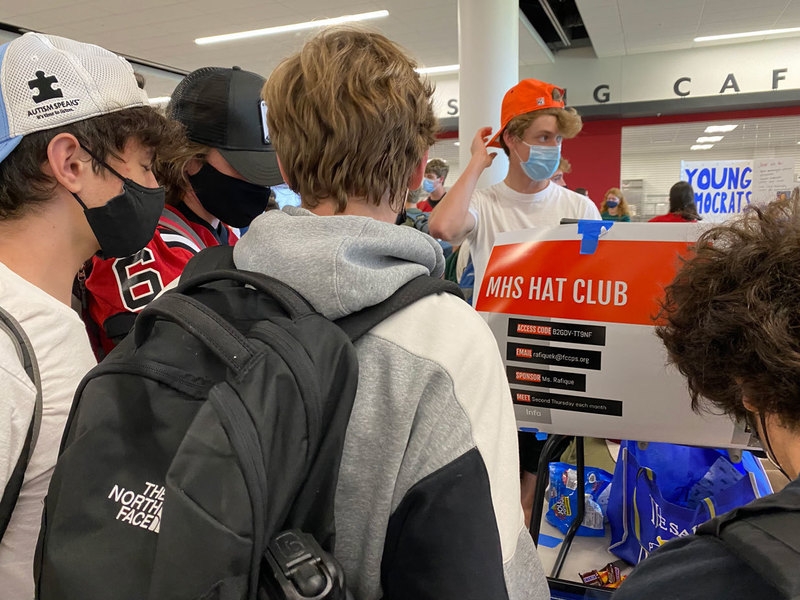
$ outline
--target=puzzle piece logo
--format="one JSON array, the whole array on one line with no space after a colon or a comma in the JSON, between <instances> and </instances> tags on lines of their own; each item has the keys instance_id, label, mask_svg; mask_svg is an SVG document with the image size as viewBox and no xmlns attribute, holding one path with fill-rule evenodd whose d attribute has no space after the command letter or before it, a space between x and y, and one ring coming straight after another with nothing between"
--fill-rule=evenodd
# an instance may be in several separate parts
<instances>
[{"instance_id":1,"label":"puzzle piece logo","mask_svg":"<svg viewBox=\"0 0 800 600\"><path fill-rule=\"evenodd\" d=\"M37 71L35 79L29 81L28 84L31 90L37 89L37 94L31 96L36 104L57 98L63 97L63 93L61 89L57 88L53 89L53 84L58 83L58 79L54 76L45 76L44 71Z\"/></svg>"}]
</instances>

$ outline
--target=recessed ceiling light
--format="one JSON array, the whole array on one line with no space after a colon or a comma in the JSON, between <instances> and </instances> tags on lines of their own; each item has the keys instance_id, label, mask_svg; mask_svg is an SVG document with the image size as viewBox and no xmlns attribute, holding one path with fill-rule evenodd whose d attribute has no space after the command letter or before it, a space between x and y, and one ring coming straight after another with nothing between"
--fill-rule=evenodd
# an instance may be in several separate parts
<instances>
[{"instance_id":1,"label":"recessed ceiling light","mask_svg":"<svg viewBox=\"0 0 800 600\"><path fill-rule=\"evenodd\" d=\"M705 133L726 133L732 131L738 127L738 124L729 124L725 125L709 126L705 129Z\"/></svg>"},{"instance_id":2,"label":"recessed ceiling light","mask_svg":"<svg viewBox=\"0 0 800 600\"><path fill-rule=\"evenodd\" d=\"M454 141L454 146L460 146L460 142L456 141L455 143ZM800 144L800 142L797 143Z\"/></svg>"},{"instance_id":3,"label":"recessed ceiling light","mask_svg":"<svg viewBox=\"0 0 800 600\"><path fill-rule=\"evenodd\" d=\"M451 65L447 65L435 67L428 67L414 69L420 74L438 74L455 72L459 71L460 65L456 64Z\"/></svg>"},{"instance_id":4,"label":"recessed ceiling light","mask_svg":"<svg viewBox=\"0 0 800 600\"><path fill-rule=\"evenodd\" d=\"M713 148L714 144L695 144L690 147L690 150L707 150Z\"/></svg>"},{"instance_id":5,"label":"recessed ceiling light","mask_svg":"<svg viewBox=\"0 0 800 600\"><path fill-rule=\"evenodd\" d=\"M724 136L718 135L720 136L704 136L698 137L696 141L698 144L709 143L714 143L723 140Z\"/></svg>"},{"instance_id":6,"label":"recessed ceiling light","mask_svg":"<svg viewBox=\"0 0 800 600\"><path fill-rule=\"evenodd\" d=\"M170 101L171 97L169 96L160 96L162 97L157 97L149 98L148 100L150 104L166 104Z\"/></svg>"},{"instance_id":7,"label":"recessed ceiling light","mask_svg":"<svg viewBox=\"0 0 800 600\"><path fill-rule=\"evenodd\" d=\"M203 45L251 38L256 37L303 30L351 22L363 21L373 19L385 17L389 15L388 9L350 15L345 15L340 17L316 20L293 24L212 36L199 38L195 39L195 43L199 45Z\"/></svg>"},{"instance_id":8,"label":"recessed ceiling light","mask_svg":"<svg viewBox=\"0 0 800 600\"><path fill-rule=\"evenodd\" d=\"M755 37L777 35L791 33L800 33L800 27L793 27L795 28L774 29L727 34L707 36L703 36L694 38L694 42L702 42L751 37Z\"/></svg>"}]
</instances>

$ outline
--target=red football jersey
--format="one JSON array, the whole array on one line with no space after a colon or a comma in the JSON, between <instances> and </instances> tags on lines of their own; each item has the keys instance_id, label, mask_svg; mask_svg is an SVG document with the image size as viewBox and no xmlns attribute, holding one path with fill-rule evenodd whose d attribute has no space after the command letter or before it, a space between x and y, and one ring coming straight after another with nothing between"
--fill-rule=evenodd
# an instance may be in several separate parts
<instances>
[{"instance_id":1,"label":"red football jersey","mask_svg":"<svg viewBox=\"0 0 800 600\"><path fill-rule=\"evenodd\" d=\"M85 282L85 319L92 320L87 325L98 358L102 358L126 335L132 326L136 315L170 283L179 277L190 258L202 249L189 234L185 236L174 230L175 225L166 227L162 216L154 237L147 246L132 256L121 258L101 259L95 256L92 260L91 270ZM214 234L209 226L189 219L176 207L167 205L167 209L179 216L183 223L190 225L194 234L200 238L206 247L219 245L220 241ZM238 238L228 227L224 226L227 233L229 245L234 245Z\"/></svg>"}]
</instances>

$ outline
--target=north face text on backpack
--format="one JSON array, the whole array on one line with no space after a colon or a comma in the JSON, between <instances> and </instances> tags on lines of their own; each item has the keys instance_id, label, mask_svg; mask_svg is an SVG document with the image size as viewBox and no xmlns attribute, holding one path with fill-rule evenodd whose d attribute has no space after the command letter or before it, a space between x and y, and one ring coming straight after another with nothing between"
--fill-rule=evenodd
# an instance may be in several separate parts
<instances>
[{"instance_id":1,"label":"north face text on backpack","mask_svg":"<svg viewBox=\"0 0 800 600\"><path fill-rule=\"evenodd\" d=\"M145 489L143 493L138 493L115 484L108 496L112 501L121 505L117 514L116 519L130 525L158 533L160 528L162 508L165 492L165 487L149 482L145 482Z\"/></svg>"}]
</instances>

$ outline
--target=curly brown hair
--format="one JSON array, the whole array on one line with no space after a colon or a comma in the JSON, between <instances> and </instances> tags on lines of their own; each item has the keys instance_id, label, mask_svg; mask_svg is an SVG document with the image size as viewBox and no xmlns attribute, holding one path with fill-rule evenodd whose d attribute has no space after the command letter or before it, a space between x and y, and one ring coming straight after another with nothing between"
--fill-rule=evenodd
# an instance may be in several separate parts
<instances>
[{"instance_id":1,"label":"curly brown hair","mask_svg":"<svg viewBox=\"0 0 800 600\"><path fill-rule=\"evenodd\" d=\"M20 218L49 200L57 184L56 180L41 169L47 161L47 149L53 138L60 133L71 133L100 160L105 160L110 156L120 159L120 155L129 139L136 139L144 146L155 150L154 163L158 162L160 157L172 144L179 143L183 136L180 125L168 119L149 106L124 109L59 127L37 132L24 136L17 147L0 163L0 221ZM92 160L93 169L98 173L101 166L96 160Z\"/></svg>"},{"instance_id":2,"label":"curly brown hair","mask_svg":"<svg viewBox=\"0 0 800 600\"><path fill-rule=\"evenodd\" d=\"M698 240L691 255L666 291L660 315L667 323L655 330L667 348L670 359L687 379L694 411L700 412L704 406L703 399L726 414L742 419L746 416L743 395L762 414L773 413L785 427L800 431L800 202L789 199L750 209L734 221L708 230Z\"/></svg>"}]
</instances>

